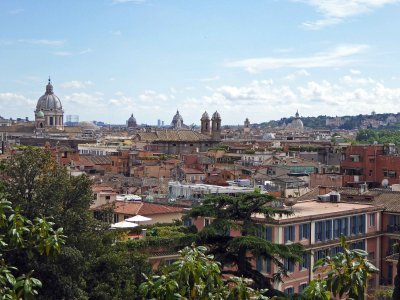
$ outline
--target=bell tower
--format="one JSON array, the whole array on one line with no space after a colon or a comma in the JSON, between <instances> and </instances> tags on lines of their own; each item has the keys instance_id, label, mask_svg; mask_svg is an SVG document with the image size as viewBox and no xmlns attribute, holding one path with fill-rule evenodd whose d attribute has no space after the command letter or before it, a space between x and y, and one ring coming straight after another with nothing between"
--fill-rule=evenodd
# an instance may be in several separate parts
<instances>
[{"instance_id":1,"label":"bell tower","mask_svg":"<svg viewBox=\"0 0 400 300\"><path fill-rule=\"evenodd\" d=\"M213 141L214 140L221 140L221 119L220 114L216 111L213 115L211 120L212 124L211 133Z\"/></svg>"}]
</instances>

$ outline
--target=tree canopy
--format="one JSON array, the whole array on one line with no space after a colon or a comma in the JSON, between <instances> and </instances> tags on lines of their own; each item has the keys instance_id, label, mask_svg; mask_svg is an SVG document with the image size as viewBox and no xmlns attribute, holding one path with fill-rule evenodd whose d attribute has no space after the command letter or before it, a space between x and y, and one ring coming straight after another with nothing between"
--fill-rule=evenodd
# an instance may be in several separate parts
<instances>
[{"instance_id":1,"label":"tree canopy","mask_svg":"<svg viewBox=\"0 0 400 300\"><path fill-rule=\"evenodd\" d=\"M237 268L229 268L223 269L223 273L228 273L235 276L242 276L253 280L253 287L260 289L269 289L268 295L280 295L283 294L273 289L272 280L282 280L287 274L287 270L281 260L290 259L295 262L301 260L304 250L302 246L298 244L286 245L280 245L261 237L257 236L257 228L259 225L253 220L254 214L258 214L260 218L264 218L269 219L275 215L288 215L292 213L285 209L276 208L272 205L275 200L273 196L253 192L255 193L239 194L235 196L223 195L216 195L210 196L204 200L202 204L192 208L190 216L195 218L200 217L207 217L212 219L212 223L199 232L198 244L206 245L217 261L221 262L222 267L228 266ZM274 263L278 271L273 274L273 278L267 278L253 267L251 263L251 259L257 257L261 257L269 259ZM231 236L229 233L231 229L237 230L241 233L237 236Z\"/></svg>"},{"instance_id":2,"label":"tree canopy","mask_svg":"<svg viewBox=\"0 0 400 300\"><path fill-rule=\"evenodd\" d=\"M37 218L30 220L23 215L18 207L14 210L9 201L4 200L3 195L0 195L0 293L0 299L29 299L38 293L38 291L42 286L42 282L38 279L34 277L35 270L30 270L26 272L21 272L18 267L8 260L10 253L18 252L22 250L31 255L37 254L40 255L55 255L60 253L61 247L65 241L62 228L54 229L54 223L50 222L43 218Z\"/></svg>"},{"instance_id":3,"label":"tree canopy","mask_svg":"<svg viewBox=\"0 0 400 300\"><path fill-rule=\"evenodd\" d=\"M66 169L58 165L52 156L50 151L37 148L27 147L1 164L1 186L12 207L20 209L29 219L33 219L44 216L51 216L56 228L63 228L67 238L64 246L57 257L45 257L38 255L33 255L23 250L7 254L7 259L22 272L28 272L33 269L36 275L43 283L43 288L39 291L40 299L119 299L134 296L141 279L141 272L149 272L149 265L141 255L124 247L114 247L115 232L109 230L109 225L94 218L90 208L93 197L91 186L93 182L85 175L76 177L70 176Z\"/></svg>"}]
</instances>

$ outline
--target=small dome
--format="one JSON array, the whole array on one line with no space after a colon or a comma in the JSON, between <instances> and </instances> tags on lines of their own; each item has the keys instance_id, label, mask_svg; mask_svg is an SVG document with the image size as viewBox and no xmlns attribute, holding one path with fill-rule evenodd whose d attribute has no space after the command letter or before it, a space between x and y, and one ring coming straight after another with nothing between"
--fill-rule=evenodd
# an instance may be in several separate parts
<instances>
[{"instance_id":1,"label":"small dome","mask_svg":"<svg viewBox=\"0 0 400 300\"><path fill-rule=\"evenodd\" d=\"M128 120L128 122L136 122L136 120L133 115L132 113L130 117Z\"/></svg>"},{"instance_id":2,"label":"small dome","mask_svg":"<svg viewBox=\"0 0 400 300\"><path fill-rule=\"evenodd\" d=\"M181 128L185 126L183 120L183 119L178 110L177 110L176 114L175 114L171 123L171 126L176 129L177 129Z\"/></svg>"},{"instance_id":3,"label":"small dome","mask_svg":"<svg viewBox=\"0 0 400 300\"><path fill-rule=\"evenodd\" d=\"M287 128L292 130L301 131L303 130L304 126L302 120L300 119L298 111L297 111L295 115L295 117L293 121L289 124L288 124Z\"/></svg>"},{"instance_id":4,"label":"small dome","mask_svg":"<svg viewBox=\"0 0 400 300\"><path fill-rule=\"evenodd\" d=\"M182 121L183 123L183 119L178 110L177 111L173 118L173 121Z\"/></svg>"},{"instance_id":5,"label":"small dome","mask_svg":"<svg viewBox=\"0 0 400 300\"><path fill-rule=\"evenodd\" d=\"M219 111L215 111L212 117L214 119L219 119L220 121L221 118L219 113L217 112Z\"/></svg>"},{"instance_id":6,"label":"small dome","mask_svg":"<svg viewBox=\"0 0 400 300\"><path fill-rule=\"evenodd\" d=\"M97 130L100 128L92 122L85 121L81 121L80 123L79 121L79 126L83 129L93 130Z\"/></svg>"},{"instance_id":7,"label":"small dome","mask_svg":"<svg viewBox=\"0 0 400 300\"><path fill-rule=\"evenodd\" d=\"M37 112L42 111L62 111L62 105L60 99L54 94L52 85L50 79L46 87L46 91L44 95L40 97L37 103L36 110Z\"/></svg>"},{"instance_id":8,"label":"small dome","mask_svg":"<svg viewBox=\"0 0 400 300\"><path fill-rule=\"evenodd\" d=\"M36 118L44 118L44 114L43 111L39 110L41 111L39 111L35 114Z\"/></svg>"},{"instance_id":9,"label":"small dome","mask_svg":"<svg viewBox=\"0 0 400 300\"><path fill-rule=\"evenodd\" d=\"M127 125L129 129L130 128L137 127L136 119L134 117L132 113L130 117L127 121Z\"/></svg>"},{"instance_id":10,"label":"small dome","mask_svg":"<svg viewBox=\"0 0 400 300\"><path fill-rule=\"evenodd\" d=\"M202 116L201 120L210 120L208 113L205 111Z\"/></svg>"}]
</instances>

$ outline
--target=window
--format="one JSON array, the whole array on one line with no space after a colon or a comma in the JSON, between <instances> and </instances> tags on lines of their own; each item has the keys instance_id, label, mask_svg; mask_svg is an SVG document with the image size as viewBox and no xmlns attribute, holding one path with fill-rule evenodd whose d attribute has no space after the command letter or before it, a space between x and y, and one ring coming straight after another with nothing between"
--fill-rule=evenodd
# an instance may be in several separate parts
<instances>
[{"instance_id":1,"label":"window","mask_svg":"<svg viewBox=\"0 0 400 300\"><path fill-rule=\"evenodd\" d=\"M348 220L347 218L343 218L341 219L337 219L333 220L333 237L334 239L339 238L342 234L345 236L349 235L348 234Z\"/></svg>"},{"instance_id":2,"label":"window","mask_svg":"<svg viewBox=\"0 0 400 300\"><path fill-rule=\"evenodd\" d=\"M208 218L204 219L204 227L211 225L210 224L210 219L206 219Z\"/></svg>"},{"instance_id":3,"label":"window","mask_svg":"<svg viewBox=\"0 0 400 300\"><path fill-rule=\"evenodd\" d=\"M351 250L358 249L365 250L365 240L360 240L362 241L355 242L350 244L349 247Z\"/></svg>"},{"instance_id":4,"label":"window","mask_svg":"<svg viewBox=\"0 0 400 300\"><path fill-rule=\"evenodd\" d=\"M319 221L315 223L315 241L323 241L332 239L332 220L327 220L325 221Z\"/></svg>"},{"instance_id":5,"label":"window","mask_svg":"<svg viewBox=\"0 0 400 300\"><path fill-rule=\"evenodd\" d=\"M359 215L358 218L358 233L360 234L365 233L365 215Z\"/></svg>"},{"instance_id":6,"label":"window","mask_svg":"<svg viewBox=\"0 0 400 300\"><path fill-rule=\"evenodd\" d=\"M325 221L325 240L329 240L332 239L332 220L329 220Z\"/></svg>"},{"instance_id":7,"label":"window","mask_svg":"<svg viewBox=\"0 0 400 300\"><path fill-rule=\"evenodd\" d=\"M375 259L375 252L369 252L368 257L369 260L371 260Z\"/></svg>"},{"instance_id":8,"label":"window","mask_svg":"<svg viewBox=\"0 0 400 300\"><path fill-rule=\"evenodd\" d=\"M299 293L302 293L307 286L309 284L305 283L303 283L299 285Z\"/></svg>"},{"instance_id":9,"label":"window","mask_svg":"<svg viewBox=\"0 0 400 300\"><path fill-rule=\"evenodd\" d=\"M310 255L307 253L303 255L302 260L300 264L300 271L305 270L303 269L308 269L310 265Z\"/></svg>"},{"instance_id":10,"label":"window","mask_svg":"<svg viewBox=\"0 0 400 300\"><path fill-rule=\"evenodd\" d=\"M384 177L388 177L395 178L396 176L396 171L393 170L383 169L383 175Z\"/></svg>"},{"instance_id":11,"label":"window","mask_svg":"<svg viewBox=\"0 0 400 300\"><path fill-rule=\"evenodd\" d=\"M285 226L284 229L284 235L285 243L291 241L289 242L294 242L295 240L295 229L294 225L290 225L292 226Z\"/></svg>"},{"instance_id":12,"label":"window","mask_svg":"<svg viewBox=\"0 0 400 300\"><path fill-rule=\"evenodd\" d=\"M293 259L286 259L288 258L284 259L284 265L287 271L290 272L294 272L294 269L295 263Z\"/></svg>"},{"instance_id":13,"label":"window","mask_svg":"<svg viewBox=\"0 0 400 300\"><path fill-rule=\"evenodd\" d=\"M343 253L343 247L339 246L338 246L331 248L330 252L332 257L333 256L334 256L339 253Z\"/></svg>"},{"instance_id":14,"label":"window","mask_svg":"<svg viewBox=\"0 0 400 300\"><path fill-rule=\"evenodd\" d=\"M266 235L265 239L269 241L272 241L272 227L266 227Z\"/></svg>"},{"instance_id":15,"label":"window","mask_svg":"<svg viewBox=\"0 0 400 300\"><path fill-rule=\"evenodd\" d=\"M324 258L329 255L329 249L321 249L323 250L319 250L314 253L314 260L315 262L322 258Z\"/></svg>"},{"instance_id":16,"label":"window","mask_svg":"<svg viewBox=\"0 0 400 300\"><path fill-rule=\"evenodd\" d=\"M373 213L369 214L369 225L370 227L374 227L375 225L375 215L376 214Z\"/></svg>"},{"instance_id":17,"label":"window","mask_svg":"<svg viewBox=\"0 0 400 300\"><path fill-rule=\"evenodd\" d=\"M294 288L293 287L289 287L285 289L284 292L285 294L289 295L293 295L294 293Z\"/></svg>"},{"instance_id":18,"label":"window","mask_svg":"<svg viewBox=\"0 0 400 300\"><path fill-rule=\"evenodd\" d=\"M316 222L315 225L315 241L322 241L322 223L324 222Z\"/></svg>"},{"instance_id":19,"label":"window","mask_svg":"<svg viewBox=\"0 0 400 300\"><path fill-rule=\"evenodd\" d=\"M193 224L192 219L190 218L185 218L183 221L183 225L186 226L192 226Z\"/></svg>"},{"instance_id":20,"label":"window","mask_svg":"<svg viewBox=\"0 0 400 300\"><path fill-rule=\"evenodd\" d=\"M264 258L260 256L259 255L256 259L256 270L260 272L271 273L271 259L269 258Z\"/></svg>"},{"instance_id":21,"label":"window","mask_svg":"<svg viewBox=\"0 0 400 300\"><path fill-rule=\"evenodd\" d=\"M110 200L111 196L107 195L105 198L106 200Z\"/></svg>"},{"instance_id":22,"label":"window","mask_svg":"<svg viewBox=\"0 0 400 300\"><path fill-rule=\"evenodd\" d=\"M300 240L305 239L309 239L310 237L310 223L305 223L307 224L300 224L299 227L299 238Z\"/></svg>"}]
</instances>

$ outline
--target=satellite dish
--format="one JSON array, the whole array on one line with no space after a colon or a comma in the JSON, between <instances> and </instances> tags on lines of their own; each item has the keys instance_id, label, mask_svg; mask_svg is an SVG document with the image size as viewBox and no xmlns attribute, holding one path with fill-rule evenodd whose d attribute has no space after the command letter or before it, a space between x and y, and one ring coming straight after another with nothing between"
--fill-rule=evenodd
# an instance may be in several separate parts
<instances>
[{"instance_id":1,"label":"satellite dish","mask_svg":"<svg viewBox=\"0 0 400 300\"><path fill-rule=\"evenodd\" d=\"M384 178L386 179L383 179L381 183L382 187L387 188L389 184L389 183L388 179Z\"/></svg>"}]
</instances>

